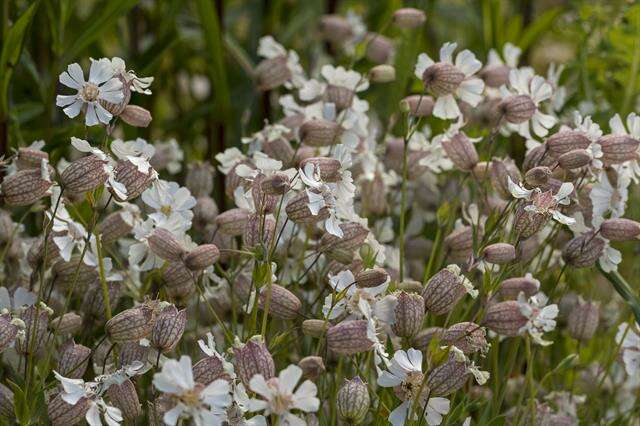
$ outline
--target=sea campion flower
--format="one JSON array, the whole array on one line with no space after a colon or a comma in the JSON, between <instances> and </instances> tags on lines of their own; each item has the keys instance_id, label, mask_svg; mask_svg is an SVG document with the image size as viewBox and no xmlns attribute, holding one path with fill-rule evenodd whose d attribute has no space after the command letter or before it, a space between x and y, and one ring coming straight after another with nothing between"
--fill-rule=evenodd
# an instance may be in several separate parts
<instances>
[{"instance_id":1,"label":"sea campion flower","mask_svg":"<svg viewBox=\"0 0 640 426\"><path fill-rule=\"evenodd\" d=\"M620 350L622 354L622 359L624 364L625 370L630 377L637 377L640 372L640 328L637 323L623 323L618 326L618 330L615 339L617 344L620 345Z\"/></svg>"},{"instance_id":2,"label":"sea campion flower","mask_svg":"<svg viewBox=\"0 0 640 426\"><path fill-rule=\"evenodd\" d=\"M101 105L100 100L116 104L120 103L124 98L122 82L118 78L114 78L114 70L109 59L104 58L99 60L91 59L91 64L88 81L85 81L82 69L77 63L70 64L64 72L60 74L59 81L64 85L77 91L77 95L58 95L56 99L57 106L64 107L63 111L71 118L77 117L83 107L86 107L85 124L91 126L98 124L109 124L113 115Z\"/></svg>"},{"instance_id":3,"label":"sea campion flower","mask_svg":"<svg viewBox=\"0 0 640 426\"><path fill-rule=\"evenodd\" d=\"M104 170L107 176L107 180L105 185L113 190L116 196L122 199L126 199L127 189L123 184L117 181L113 161L109 156L99 149L92 147L88 141L74 137L71 137L71 143L74 148L81 152L88 153L94 155L104 162Z\"/></svg>"},{"instance_id":4,"label":"sea campion flower","mask_svg":"<svg viewBox=\"0 0 640 426\"><path fill-rule=\"evenodd\" d=\"M153 383L154 387L174 401L176 405L164 414L163 419L166 425L176 425L179 419L192 419L197 426L212 425L222 425L226 418L225 409L230 406L232 400L229 383L222 379L215 380L206 387L194 381L190 357L183 355L179 361L173 360L167 360L164 364L161 372L154 374Z\"/></svg>"},{"instance_id":5,"label":"sea campion flower","mask_svg":"<svg viewBox=\"0 0 640 426\"><path fill-rule=\"evenodd\" d=\"M484 89L484 83L481 79L474 76L480 69L482 65L472 52L465 50L457 54L454 64L453 53L457 47L457 43L445 43L440 50L440 61L436 62L424 53L420 54L415 68L415 75L424 82L426 88L432 92L437 98L435 103L433 112L434 116L444 119L454 119L462 114L456 101L456 97L472 106L477 106L482 99L482 93Z\"/></svg>"},{"instance_id":6,"label":"sea campion flower","mask_svg":"<svg viewBox=\"0 0 640 426\"><path fill-rule=\"evenodd\" d=\"M182 187L175 182L164 181L160 179L155 181L149 189L142 193L142 201L148 206L156 211L148 216L158 223L172 220L183 223L185 232L190 228L193 215L192 209L196 204L196 200L186 187Z\"/></svg>"},{"instance_id":7,"label":"sea campion flower","mask_svg":"<svg viewBox=\"0 0 640 426\"><path fill-rule=\"evenodd\" d=\"M575 223L576 220L563 214L559 211L559 205L567 205L571 202L569 196L573 193L574 187L572 183L568 182L563 183L554 196L552 189L543 192L540 188L528 189L513 182L509 176L507 178L509 190L514 198L527 200L529 202L524 208L525 211L535 215L539 215L546 218L550 217L562 224L571 225Z\"/></svg>"},{"instance_id":8,"label":"sea campion flower","mask_svg":"<svg viewBox=\"0 0 640 426\"><path fill-rule=\"evenodd\" d=\"M347 314L358 319L363 317L368 318L372 315L378 316L378 314L386 319L393 318L393 306L388 306L394 304L392 295L381 299L381 297L388 287L388 281L378 286L371 288L359 288L356 284L355 278L353 274L350 270L344 270L329 278L329 284L334 290L334 294L326 296L324 305L322 309L324 316L330 320L338 318L345 314Z\"/></svg>"},{"instance_id":9,"label":"sea campion flower","mask_svg":"<svg viewBox=\"0 0 640 426\"><path fill-rule=\"evenodd\" d=\"M547 305L548 299L546 295L540 292L527 300L525 296L521 293L518 298L520 311L527 319L527 323L520 329L520 333L528 332L535 343L546 346L553 343L542 339L543 333L554 330L556 326L556 320L559 310L556 304Z\"/></svg>"},{"instance_id":10,"label":"sea campion flower","mask_svg":"<svg viewBox=\"0 0 640 426\"><path fill-rule=\"evenodd\" d=\"M390 413L388 420L394 426L401 426L406 424L407 420L411 421L419 419L419 414L424 412L424 417L428 425L433 426L441 424L444 415L448 414L450 409L450 403L448 399L440 397L429 397L429 389L425 382L425 376L422 371L422 352L411 348L406 351L399 350L395 352L388 371L383 371L378 378L378 385L384 387L393 387L395 393L403 402ZM413 418L409 418L409 413L413 413Z\"/></svg>"},{"instance_id":11,"label":"sea campion flower","mask_svg":"<svg viewBox=\"0 0 640 426\"><path fill-rule=\"evenodd\" d=\"M292 413L292 410L298 410L308 413L314 412L318 410L320 402L316 396L318 387L308 379L295 390L302 375L302 369L295 365L290 365L279 373L278 377L267 380L260 374L256 374L251 378L249 388L263 399L252 398L249 402L249 410L253 412L263 411L265 415L276 415L283 424L294 426L303 426L307 423L297 415Z\"/></svg>"}]
</instances>

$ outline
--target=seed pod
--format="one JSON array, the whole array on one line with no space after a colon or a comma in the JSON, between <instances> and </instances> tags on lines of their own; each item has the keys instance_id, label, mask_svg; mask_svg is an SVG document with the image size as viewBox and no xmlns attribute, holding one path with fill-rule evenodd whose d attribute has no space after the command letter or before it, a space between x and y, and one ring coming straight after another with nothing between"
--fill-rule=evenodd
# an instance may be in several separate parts
<instances>
[{"instance_id":1,"label":"seed pod","mask_svg":"<svg viewBox=\"0 0 640 426\"><path fill-rule=\"evenodd\" d=\"M559 165L566 170L573 170L588 165L591 161L591 156L586 150L582 149L577 149L568 152L559 156L558 161Z\"/></svg>"},{"instance_id":2,"label":"seed pod","mask_svg":"<svg viewBox=\"0 0 640 426\"><path fill-rule=\"evenodd\" d=\"M99 280L96 280L84 290L83 302L81 308L86 317L91 318L103 319L105 314L105 308L104 293ZM122 286L120 282L112 281L107 282L110 306L115 307L120 296L120 292Z\"/></svg>"},{"instance_id":3,"label":"seed pod","mask_svg":"<svg viewBox=\"0 0 640 426\"><path fill-rule=\"evenodd\" d=\"M131 380L127 378L121 384L115 383L110 386L107 391L107 395L114 406L120 409L124 418L129 421L134 422L142 413L141 407L135 386Z\"/></svg>"},{"instance_id":4,"label":"seed pod","mask_svg":"<svg viewBox=\"0 0 640 426\"><path fill-rule=\"evenodd\" d=\"M119 366L120 368L131 365L136 362L146 363L149 357L150 347L148 342L142 343L137 340L132 341L118 342L119 354Z\"/></svg>"},{"instance_id":5,"label":"seed pod","mask_svg":"<svg viewBox=\"0 0 640 426\"><path fill-rule=\"evenodd\" d=\"M428 67L424 72L422 78L426 90L430 90L435 96L442 96L452 94L465 79L465 74L453 65L445 62L438 62Z\"/></svg>"},{"instance_id":6,"label":"seed pod","mask_svg":"<svg viewBox=\"0 0 640 426\"><path fill-rule=\"evenodd\" d=\"M463 132L459 132L449 139L442 141L442 146L448 157L460 170L469 171L475 167L479 160L476 150L473 144Z\"/></svg>"},{"instance_id":7,"label":"seed pod","mask_svg":"<svg viewBox=\"0 0 640 426\"><path fill-rule=\"evenodd\" d=\"M397 303L394 310L395 321L392 327L395 334L401 337L410 338L417 334L421 329L425 314L425 303L423 298L418 294L402 291L397 294Z\"/></svg>"},{"instance_id":8,"label":"seed pod","mask_svg":"<svg viewBox=\"0 0 640 426\"><path fill-rule=\"evenodd\" d=\"M289 69L287 56L283 55L265 59L258 64L254 71L257 79L258 87L260 90L265 91L272 90L286 83L292 76L291 70Z\"/></svg>"},{"instance_id":9,"label":"seed pod","mask_svg":"<svg viewBox=\"0 0 640 426\"><path fill-rule=\"evenodd\" d=\"M363 422L370 407L370 398L366 384L357 376L350 380L346 380L339 390L336 398L338 414L342 420L349 424L357 425Z\"/></svg>"},{"instance_id":10,"label":"seed pod","mask_svg":"<svg viewBox=\"0 0 640 426\"><path fill-rule=\"evenodd\" d=\"M340 141L339 137L343 130L339 124L335 122L322 119L312 119L305 122L302 125L299 130L299 135L302 142L309 146L318 147L334 145Z\"/></svg>"},{"instance_id":11,"label":"seed pod","mask_svg":"<svg viewBox=\"0 0 640 426\"><path fill-rule=\"evenodd\" d=\"M411 115L417 117L426 117L432 114L435 103L431 96L423 95L411 95L401 100L401 109L407 111Z\"/></svg>"},{"instance_id":12,"label":"seed pod","mask_svg":"<svg viewBox=\"0 0 640 426\"><path fill-rule=\"evenodd\" d=\"M29 169L16 172L15 174L5 177L1 185L1 190L4 197L4 201L7 205L14 206L26 206L34 203L46 195L53 184L51 180L42 178L41 170L37 169Z\"/></svg>"},{"instance_id":13,"label":"seed pod","mask_svg":"<svg viewBox=\"0 0 640 426\"><path fill-rule=\"evenodd\" d=\"M493 66L488 66L483 69L480 74L484 81L486 86L493 88L499 88L503 85L507 85L509 81L509 74L511 70L510 66L504 65L495 65Z\"/></svg>"},{"instance_id":14,"label":"seed pod","mask_svg":"<svg viewBox=\"0 0 640 426\"><path fill-rule=\"evenodd\" d=\"M60 349L60 354L56 371L64 377L75 379L81 378L86 371L91 353L91 349L80 344L76 344L73 340L68 340Z\"/></svg>"},{"instance_id":15,"label":"seed pod","mask_svg":"<svg viewBox=\"0 0 640 426\"><path fill-rule=\"evenodd\" d=\"M607 165L621 164L627 161L638 159L637 151L640 144L640 141L627 135L606 135L601 137L598 141L602 151L602 160Z\"/></svg>"},{"instance_id":16,"label":"seed pod","mask_svg":"<svg viewBox=\"0 0 640 426\"><path fill-rule=\"evenodd\" d=\"M426 20L426 16L423 10L413 8L400 8L394 12L392 19L394 24L395 25L401 28L405 28L410 29L420 27Z\"/></svg>"},{"instance_id":17,"label":"seed pod","mask_svg":"<svg viewBox=\"0 0 640 426\"><path fill-rule=\"evenodd\" d=\"M354 91L347 87L330 84L328 84L325 90L324 95L324 101L328 103L333 103L338 110L349 108L351 106L354 95Z\"/></svg>"},{"instance_id":18,"label":"seed pod","mask_svg":"<svg viewBox=\"0 0 640 426\"><path fill-rule=\"evenodd\" d=\"M197 247L186 254L184 258L185 265L192 271L200 271L216 263L220 255L219 249L213 244L204 244Z\"/></svg>"},{"instance_id":19,"label":"seed pod","mask_svg":"<svg viewBox=\"0 0 640 426\"><path fill-rule=\"evenodd\" d=\"M145 128L149 125L152 120L151 113L146 109L142 107L135 105L127 105L121 113L120 112L119 118L129 125L136 127Z\"/></svg>"},{"instance_id":20,"label":"seed pod","mask_svg":"<svg viewBox=\"0 0 640 426\"><path fill-rule=\"evenodd\" d=\"M599 322L599 303L590 301L585 301L580 298L577 305L574 306L569 315L568 320L568 330L570 335L577 340L587 341L591 339L596 332Z\"/></svg>"},{"instance_id":21,"label":"seed pod","mask_svg":"<svg viewBox=\"0 0 640 426\"><path fill-rule=\"evenodd\" d=\"M378 267L374 267L376 268L364 270L359 272L355 275L355 281L357 286L361 288L370 288L377 287L383 284L389 280L389 275L385 269Z\"/></svg>"},{"instance_id":22,"label":"seed pod","mask_svg":"<svg viewBox=\"0 0 640 426\"><path fill-rule=\"evenodd\" d=\"M521 312L519 302L510 300L491 305L486 311L482 324L494 332L505 336L512 337L516 336L520 334L520 329L525 326L528 320Z\"/></svg>"},{"instance_id":23,"label":"seed pod","mask_svg":"<svg viewBox=\"0 0 640 426\"><path fill-rule=\"evenodd\" d=\"M11 345L15 340L18 331L18 327L10 322L11 320L8 315L0 315L0 353L4 352L4 350L11 346Z\"/></svg>"},{"instance_id":24,"label":"seed pod","mask_svg":"<svg viewBox=\"0 0 640 426\"><path fill-rule=\"evenodd\" d=\"M251 193L255 207L256 213L261 214L270 213L274 213L278 204L279 199L276 195L272 195L265 193L262 189L262 181L264 180L265 176L261 174L255 178L251 186Z\"/></svg>"},{"instance_id":25,"label":"seed pod","mask_svg":"<svg viewBox=\"0 0 640 426\"><path fill-rule=\"evenodd\" d=\"M114 342L131 341L138 340L147 336L152 330L155 318L155 313L152 307L145 305L141 305L134 308L131 308L121 312L113 317L105 324L105 328L109 336Z\"/></svg>"},{"instance_id":26,"label":"seed pod","mask_svg":"<svg viewBox=\"0 0 640 426\"><path fill-rule=\"evenodd\" d=\"M250 338L246 344L236 344L233 349L235 360L236 371L239 377L247 387L250 380L255 374L260 374L267 380L275 376L275 368L273 359L260 334Z\"/></svg>"},{"instance_id":27,"label":"seed pod","mask_svg":"<svg viewBox=\"0 0 640 426\"><path fill-rule=\"evenodd\" d=\"M17 155L15 160L15 164L18 170L36 169L40 169L43 159L48 163L49 161L49 157L48 153L37 149L25 147L22 147L18 149Z\"/></svg>"},{"instance_id":28,"label":"seed pod","mask_svg":"<svg viewBox=\"0 0 640 426\"><path fill-rule=\"evenodd\" d=\"M194 381L198 382L206 386L216 380L220 379L229 380L230 378L225 369L225 366L223 360L216 356L209 356L202 359L195 364L192 369L193 373Z\"/></svg>"},{"instance_id":29,"label":"seed pod","mask_svg":"<svg viewBox=\"0 0 640 426\"><path fill-rule=\"evenodd\" d=\"M272 241L275 236L276 221L272 214L264 216L253 214L249 216L243 235L243 242L245 247L252 248L262 244L266 247L270 247Z\"/></svg>"},{"instance_id":30,"label":"seed pod","mask_svg":"<svg viewBox=\"0 0 640 426\"><path fill-rule=\"evenodd\" d=\"M134 223L134 217L130 212L124 211L119 211L108 214L98 227L98 231L101 237L101 242L104 244L109 244L113 243L132 232Z\"/></svg>"},{"instance_id":31,"label":"seed pod","mask_svg":"<svg viewBox=\"0 0 640 426\"><path fill-rule=\"evenodd\" d=\"M181 244L171 231L164 228L156 228L152 234L147 239L151 251L159 257L165 260L172 261L177 261L181 259L185 253L185 251Z\"/></svg>"},{"instance_id":32,"label":"seed pod","mask_svg":"<svg viewBox=\"0 0 640 426\"><path fill-rule=\"evenodd\" d=\"M525 175L525 182L529 185L533 187L538 187L543 186L547 184L552 174L552 170L545 166L537 166L528 170Z\"/></svg>"},{"instance_id":33,"label":"seed pod","mask_svg":"<svg viewBox=\"0 0 640 426\"><path fill-rule=\"evenodd\" d=\"M62 316L55 318L49 322L49 330L57 330L57 335L72 335L77 333L82 327L83 320L81 316L73 312L68 312Z\"/></svg>"},{"instance_id":34,"label":"seed pod","mask_svg":"<svg viewBox=\"0 0 640 426\"><path fill-rule=\"evenodd\" d=\"M593 266L604 250L605 244L605 240L599 237L592 231L590 231L571 239L565 246L562 251L562 259L568 264L576 268L581 268Z\"/></svg>"},{"instance_id":35,"label":"seed pod","mask_svg":"<svg viewBox=\"0 0 640 426\"><path fill-rule=\"evenodd\" d=\"M315 319L311 319L303 321L302 326L302 330L304 335L316 338L320 338L325 334L328 329L330 325L327 321L323 320Z\"/></svg>"},{"instance_id":36,"label":"seed pod","mask_svg":"<svg viewBox=\"0 0 640 426\"><path fill-rule=\"evenodd\" d=\"M511 299L516 299L521 291L527 298L534 295L538 292L540 285L539 281L529 276L522 277L510 278L502 281L497 292L500 298L504 300Z\"/></svg>"},{"instance_id":37,"label":"seed pod","mask_svg":"<svg viewBox=\"0 0 640 426\"><path fill-rule=\"evenodd\" d=\"M314 170L320 175L320 179L325 182L338 182L341 178L341 164L338 159L326 157L313 157L302 160L299 167L304 170L307 164L314 164Z\"/></svg>"},{"instance_id":38,"label":"seed pod","mask_svg":"<svg viewBox=\"0 0 640 426\"><path fill-rule=\"evenodd\" d=\"M388 38L380 34L368 33L366 37L369 41L366 47L366 52L365 52L367 59L376 64L388 63L393 55L394 49L393 42Z\"/></svg>"},{"instance_id":39,"label":"seed pod","mask_svg":"<svg viewBox=\"0 0 640 426\"><path fill-rule=\"evenodd\" d=\"M376 83L389 83L395 81L396 77L396 69L391 65L384 64L375 66L369 70L369 78L371 82Z\"/></svg>"},{"instance_id":40,"label":"seed pod","mask_svg":"<svg viewBox=\"0 0 640 426\"><path fill-rule=\"evenodd\" d=\"M194 278L192 273L183 262L177 261L179 262L170 262L164 270L162 274L162 277L166 285L168 295L173 298L178 298L185 301L195 290Z\"/></svg>"},{"instance_id":41,"label":"seed pod","mask_svg":"<svg viewBox=\"0 0 640 426\"><path fill-rule=\"evenodd\" d=\"M204 196L196 198L196 204L193 209L194 218L193 219L194 226L197 230L201 231L213 222L214 222L219 212L216 202L209 196Z\"/></svg>"},{"instance_id":42,"label":"seed pod","mask_svg":"<svg viewBox=\"0 0 640 426\"><path fill-rule=\"evenodd\" d=\"M446 396L455 392L463 387L471 374L466 363L457 360L455 354L450 353L448 360L444 363L434 368L428 375L426 384L430 390L430 396Z\"/></svg>"},{"instance_id":43,"label":"seed pod","mask_svg":"<svg viewBox=\"0 0 640 426\"><path fill-rule=\"evenodd\" d=\"M43 348L47 340L48 312L45 308L35 305L24 308L20 315L20 319L25 323L25 333L24 338L17 338L15 347L18 353L22 355L27 355L31 353L36 354Z\"/></svg>"},{"instance_id":44,"label":"seed pod","mask_svg":"<svg viewBox=\"0 0 640 426\"><path fill-rule=\"evenodd\" d=\"M313 215L308 206L309 204L309 200L307 191L301 191L290 199L287 203L285 210L288 218L296 224L313 224L325 220L331 215L328 207L324 206L319 210L317 215Z\"/></svg>"},{"instance_id":45,"label":"seed pod","mask_svg":"<svg viewBox=\"0 0 640 426\"><path fill-rule=\"evenodd\" d=\"M62 173L60 177L65 189L73 193L82 193L93 190L106 182L108 175L105 166L107 162L95 155L88 155L72 162Z\"/></svg>"},{"instance_id":46,"label":"seed pod","mask_svg":"<svg viewBox=\"0 0 640 426\"><path fill-rule=\"evenodd\" d=\"M552 156L559 157L571 151L578 150L576 149L584 150L589 147L591 141L587 135L584 132L575 130L561 130L548 138L545 144Z\"/></svg>"},{"instance_id":47,"label":"seed pod","mask_svg":"<svg viewBox=\"0 0 640 426\"><path fill-rule=\"evenodd\" d=\"M276 318L287 320L291 320L297 317L301 307L301 302L297 296L282 286L276 284L272 284L269 286L265 286L260 290L259 305L260 309L264 309L268 303L268 308L269 314ZM271 292L270 299L269 296L269 288Z\"/></svg>"},{"instance_id":48,"label":"seed pod","mask_svg":"<svg viewBox=\"0 0 640 426\"><path fill-rule=\"evenodd\" d=\"M195 163L189 164L187 174L185 180L185 185L194 197L197 197L209 195L213 190L213 181L215 170L211 164L199 162Z\"/></svg>"},{"instance_id":49,"label":"seed pod","mask_svg":"<svg viewBox=\"0 0 640 426\"><path fill-rule=\"evenodd\" d=\"M260 183L260 187L263 192L268 195L282 195L289 191L291 187L290 179L286 174L281 172L278 172L263 178Z\"/></svg>"},{"instance_id":50,"label":"seed pod","mask_svg":"<svg viewBox=\"0 0 640 426\"><path fill-rule=\"evenodd\" d=\"M0 383L0 418L9 419L15 419L14 404L14 395L12 391L5 385Z\"/></svg>"},{"instance_id":51,"label":"seed pod","mask_svg":"<svg viewBox=\"0 0 640 426\"><path fill-rule=\"evenodd\" d=\"M444 240L444 247L448 250L450 258L455 261L466 261L472 253L473 247L473 230L471 226L463 226L451 232Z\"/></svg>"},{"instance_id":52,"label":"seed pod","mask_svg":"<svg viewBox=\"0 0 640 426\"><path fill-rule=\"evenodd\" d=\"M116 181L125 186L127 191L126 195L126 199L122 200L116 194L112 192L115 198L119 201L128 201L138 197L143 192L156 180L157 176L156 172L152 169L146 174L138 170L137 166L132 163L128 160L119 160L114 169Z\"/></svg>"},{"instance_id":53,"label":"seed pod","mask_svg":"<svg viewBox=\"0 0 640 426\"><path fill-rule=\"evenodd\" d=\"M524 240L536 234L550 219L550 216L533 211L527 210L525 205L520 204L516 210L514 221L514 227L520 240Z\"/></svg>"},{"instance_id":54,"label":"seed pod","mask_svg":"<svg viewBox=\"0 0 640 426\"><path fill-rule=\"evenodd\" d=\"M369 351L373 347L373 343L368 337L368 320L348 320L340 323L329 328L326 333L327 345L330 350L338 354L345 355L352 355L358 353Z\"/></svg>"},{"instance_id":55,"label":"seed pod","mask_svg":"<svg viewBox=\"0 0 640 426\"><path fill-rule=\"evenodd\" d=\"M506 243L495 243L485 247L482 253L484 260L490 263L501 265L505 264L510 263L516 259L516 253L515 248L513 245Z\"/></svg>"},{"instance_id":56,"label":"seed pod","mask_svg":"<svg viewBox=\"0 0 640 426\"><path fill-rule=\"evenodd\" d=\"M296 153L288 140L282 137L279 137L274 139L262 142L262 151L266 154L271 158L281 161L285 167L292 165ZM283 174L280 171L279 174Z\"/></svg>"},{"instance_id":57,"label":"seed pod","mask_svg":"<svg viewBox=\"0 0 640 426\"><path fill-rule=\"evenodd\" d=\"M62 399L62 393L60 393L47 403L47 412L49 420L53 426L72 426L84 421L87 412L91 406L91 401L85 397L80 398L73 406Z\"/></svg>"},{"instance_id":58,"label":"seed pod","mask_svg":"<svg viewBox=\"0 0 640 426\"><path fill-rule=\"evenodd\" d=\"M514 124L522 124L532 118L537 109L535 104L529 95L510 95L512 96L505 97L498 105L499 114L508 122Z\"/></svg>"},{"instance_id":59,"label":"seed pod","mask_svg":"<svg viewBox=\"0 0 640 426\"><path fill-rule=\"evenodd\" d=\"M465 286L466 278L460 274L460 269L454 265L450 265L438 272L428 281L422 293L422 296L425 302L425 306L428 312L434 315L441 315L450 312L464 295L468 291Z\"/></svg>"},{"instance_id":60,"label":"seed pod","mask_svg":"<svg viewBox=\"0 0 640 426\"><path fill-rule=\"evenodd\" d=\"M325 233L320 240L319 251L324 252L338 250L354 250L363 244L370 231L358 222L346 222L339 225L339 226L343 233L343 237L341 238L331 234Z\"/></svg>"},{"instance_id":61,"label":"seed pod","mask_svg":"<svg viewBox=\"0 0 640 426\"><path fill-rule=\"evenodd\" d=\"M451 346L455 346L467 355L478 351L484 351L487 347L486 334L484 328L472 322L463 322L452 325L442 333L441 341L443 345Z\"/></svg>"},{"instance_id":62,"label":"seed pod","mask_svg":"<svg viewBox=\"0 0 640 426\"><path fill-rule=\"evenodd\" d=\"M231 236L239 236L243 234L247 225L249 214L247 211L239 208L234 208L221 213L216 217L215 222L218 227L219 232Z\"/></svg>"},{"instance_id":63,"label":"seed pod","mask_svg":"<svg viewBox=\"0 0 640 426\"><path fill-rule=\"evenodd\" d=\"M307 356L302 359L298 362L298 366L302 369L304 377L311 380L315 380L326 371L326 369L322 357L316 356Z\"/></svg>"},{"instance_id":64,"label":"seed pod","mask_svg":"<svg viewBox=\"0 0 640 426\"><path fill-rule=\"evenodd\" d=\"M441 327L430 327L420 331L412 340L413 346L423 352L428 352L431 341L435 338L439 340L445 329Z\"/></svg>"},{"instance_id":65,"label":"seed pod","mask_svg":"<svg viewBox=\"0 0 640 426\"><path fill-rule=\"evenodd\" d=\"M320 31L323 38L328 41L334 43L342 43L353 36L353 29L351 24L343 17L339 15L323 15L320 19Z\"/></svg>"},{"instance_id":66,"label":"seed pod","mask_svg":"<svg viewBox=\"0 0 640 426\"><path fill-rule=\"evenodd\" d=\"M637 239L640 234L640 223L629 219L620 218L605 219L600 226L600 232L603 237L611 241L627 241Z\"/></svg>"},{"instance_id":67,"label":"seed pod","mask_svg":"<svg viewBox=\"0 0 640 426\"><path fill-rule=\"evenodd\" d=\"M183 334L186 324L186 310L178 310L173 304L164 308L157 316L152 329L150 339L152 346L164 353L170 352L175 348Z\"/></svg>"}]
</instances>

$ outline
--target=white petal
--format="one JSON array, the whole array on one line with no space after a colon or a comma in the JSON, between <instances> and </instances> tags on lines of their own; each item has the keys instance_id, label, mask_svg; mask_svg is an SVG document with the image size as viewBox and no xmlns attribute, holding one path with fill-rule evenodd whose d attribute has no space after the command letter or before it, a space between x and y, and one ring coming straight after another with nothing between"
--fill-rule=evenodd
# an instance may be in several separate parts
<instances>
[{"instance_id":1,"label":"white petal","mask_svg":"<svg viewBox=\"0 0 640 426\"><path fill-rule=\"evenodd\" d=\"M460 115L460 111L458 106L452 94L438 97L434 106L433 115L439 118L444 119L455 119Z\"/></svg>"},{"instance_id":2,"label":"white petal","mask_svg":"<svg viewBox=\"0 0 640 426\"><path fill-rule=\"evenodd\" d=\"M457 93L460 98L464 101L472 106L477 106L481 102L483 98L482 93L484 89L484 83L481 79L475 78L471 78L473 79L464 80L457 89Z\"/></svg>"},{"instance_id":3,"label":"white petal","mask_svg":"<svg viewBox=\"0 0 640 426\"><path fill-rule=\"evenodd\" d=\"M476 73L482 66L481 62L480 62L470 50L464 50L456 56L455 67L461 71L468 77Z\"/></svg>"}]
</instances>

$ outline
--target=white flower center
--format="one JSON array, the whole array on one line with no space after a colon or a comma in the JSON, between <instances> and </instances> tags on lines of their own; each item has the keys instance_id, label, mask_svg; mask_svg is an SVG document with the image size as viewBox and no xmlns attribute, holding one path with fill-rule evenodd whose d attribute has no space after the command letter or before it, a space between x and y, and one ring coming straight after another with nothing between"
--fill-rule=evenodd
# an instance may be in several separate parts
<instances>
[{"instance_id":1,"label":"white flower center","mask_svg":"<svg viewBox=\"0 0 640 426\"><path fill-rule=\"evenodd\" d=\"M92 83L85 83L81 91L81 96L85 102L93 102L97 100L100 92L98 86Z\"/></svg>"}]
</instances>

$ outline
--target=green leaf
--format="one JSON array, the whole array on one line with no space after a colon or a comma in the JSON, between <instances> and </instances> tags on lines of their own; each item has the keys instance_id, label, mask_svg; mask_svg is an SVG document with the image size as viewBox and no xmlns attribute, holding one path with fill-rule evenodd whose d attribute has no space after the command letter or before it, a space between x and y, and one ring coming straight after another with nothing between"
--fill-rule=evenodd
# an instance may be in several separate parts
<instances>
[{"instance_id":1,"label":"green leaf","mask_svg":"<svg viewBox=\"0 0 640 426\"><path fill-rule=\"evenodd\" d=\"M41 1L36 1L21 15L9 31L2 47L2 52L0 56L0 115L4 115L8 110L8 92L9 82L14 69L18 62L23 48L25 36Z\"/></svg>"},{"instance_id":2,"label":"green leaf","mask_svg":"<svg viewBox=\"0 0 640 426\"><path fill-rule=\"evenodd\" d=\"M101 34L107 30L114 31L113 26L116 20L126 13L137 4L139 0L110 0L100 11L93 13L86 26L81 33L74 38L75 42L65 50L65 54L62 58L62 64L67 64L75 58L88 46L101 36Z\"/></svg>"}]
</instances>

